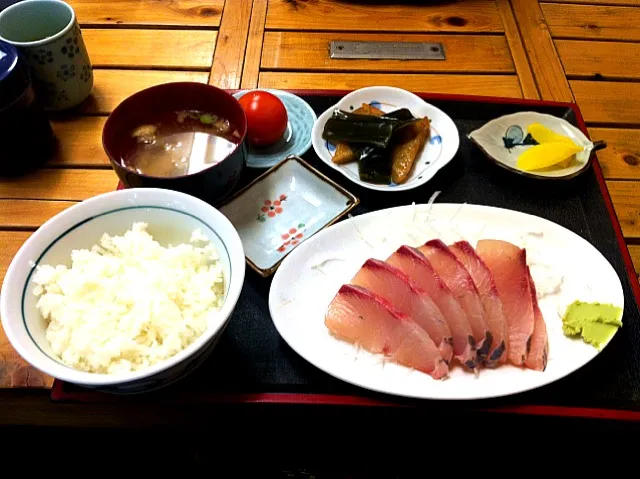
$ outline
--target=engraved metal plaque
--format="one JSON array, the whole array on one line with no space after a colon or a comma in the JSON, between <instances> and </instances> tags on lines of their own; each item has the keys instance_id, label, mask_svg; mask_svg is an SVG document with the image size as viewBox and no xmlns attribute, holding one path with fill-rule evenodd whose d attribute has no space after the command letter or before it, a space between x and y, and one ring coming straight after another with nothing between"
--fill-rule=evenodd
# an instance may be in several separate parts
<instances>
[{"instance_id":1,"label":"engraved metal plaque","mask_svg":"<svg viewBox=\"0 0 640 479\"><path fill-rule=\"evenodd\" d=\"M445 60L444 44L440 43L412 42L375 42L353 41L344 41L336 40L330 42L330 57L333 59L382 59L405 60Z\"/></svg>"}]
</instances>

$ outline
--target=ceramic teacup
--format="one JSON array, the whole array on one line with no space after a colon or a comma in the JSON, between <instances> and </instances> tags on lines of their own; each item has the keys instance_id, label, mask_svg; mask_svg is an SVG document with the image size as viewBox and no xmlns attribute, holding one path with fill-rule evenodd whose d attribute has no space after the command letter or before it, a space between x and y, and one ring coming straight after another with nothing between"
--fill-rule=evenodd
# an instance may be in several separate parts
<instances>
[{"instance_id":1,"label":"ceramic teacup","mask_svg":"<svg viewBox=\"0 0 640 479\"><path fill-rule=\"evenodd\" d=\"M29 68L38 100L48 110L63 110L77 106L89 96L93 87L93 77L91 64L74 11L71 6L61 0L26 0L8 7L0 13L0 39L17 47Z\"/></svg>"}]
</instances>

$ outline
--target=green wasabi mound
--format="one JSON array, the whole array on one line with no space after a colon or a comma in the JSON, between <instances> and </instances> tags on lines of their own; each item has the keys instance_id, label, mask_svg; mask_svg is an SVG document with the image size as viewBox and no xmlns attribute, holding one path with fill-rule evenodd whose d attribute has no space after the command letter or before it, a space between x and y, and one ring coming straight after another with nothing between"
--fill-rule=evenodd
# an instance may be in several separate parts
<instances>
[{"instance_id":1,"label":"green wasabi mound","mask_svg":"<svg viewBox=\"0 0 640 479\"><path fill-rule=\"evenodd\" d=\"M600 350L604 347L622 325L622 318L623 310L611 304L604 304L595 302L589 303L576 300L569 305L562 319L563 323L563 332L566 336L575 337L582 337L583 341L595 347Z\"/></svg>"}]
</instances>

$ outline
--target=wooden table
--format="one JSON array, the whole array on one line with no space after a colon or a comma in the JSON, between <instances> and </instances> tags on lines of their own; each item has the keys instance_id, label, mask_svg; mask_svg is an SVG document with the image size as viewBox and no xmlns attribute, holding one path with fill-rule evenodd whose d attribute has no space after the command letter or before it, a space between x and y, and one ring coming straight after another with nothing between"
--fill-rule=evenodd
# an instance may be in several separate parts
<instances>
[{"instance_id":1,"label":"wooden table","mask_svg":"<svg viewBox=\"0 0 640 479\"><path fill-rule=\"evenodd\" d=\"M125 97L150 85L183 80L208 83L224 88L347 89L386 84L418 91L577 101L589 125L592 138L606 140L610 147L598 154L615 207L636 266L640 271L640 82L640 0L551 0L540 4L537 0L475 0L431 6L428 2L397 6L322 0L72 0L95 70L95 90L79 110L52 121L62 149L57 158L39 172L19 179L0 180L0 283L14 254L34 230L52 216L79 201L115 189L118 181L103 151L100 136L107 115ZM333 60L328 55L328 41L354 39L443 41L447 57L445 61ZM0 328L0 388L50 388L52 381L20 360Z\"/></svg>"}]
</instances>

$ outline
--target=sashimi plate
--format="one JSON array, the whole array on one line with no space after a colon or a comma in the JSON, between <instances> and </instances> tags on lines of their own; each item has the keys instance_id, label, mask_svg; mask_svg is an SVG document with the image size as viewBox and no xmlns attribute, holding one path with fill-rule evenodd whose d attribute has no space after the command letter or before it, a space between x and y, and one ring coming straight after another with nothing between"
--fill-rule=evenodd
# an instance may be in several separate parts
<instances>
[{"instance_id":1,"label":"sashimi plate","mask_svg":"<svg viewBox=\"0 0 640 479\"><path fill-rule=\"evenodd\" d=\"M421 204L386 209L350 218L328 228L299 246L281 265L273 279L269 297L269 306L272 319L280 335L298 354L320 369L341 380L374 391L412 398L462 400L500 397L535 389L563 378L585 365L599 354L599 350L579 339L569 338L563 334L561 317L569 304L576 300L609 303L624 308L624 296L620 280L612 266L593 245L578 235L546 219L506 209L470 204ZM455 366L445 380L437 380L421 372L399 365L332 336L324 325L324 316L328 306L341 286L349 281L368 258L385 259L402 245L418 246L435 237L448 244L465 239L475 246L479 239L499 239L509 241L527 250L527 257L548 331L549 347L548 365L544 372L505 365L492 369L480 369L478 375Z\"/></svg>"}]
</instances>

